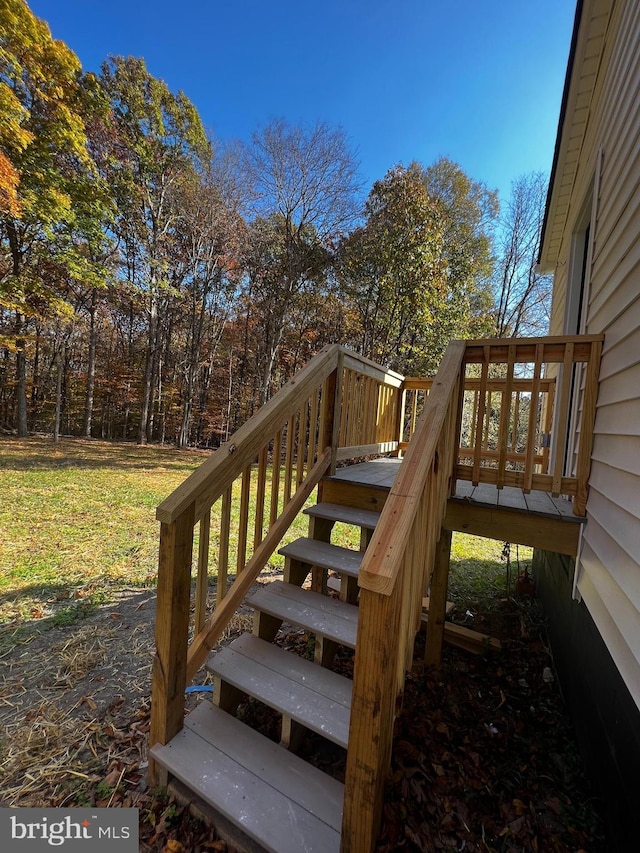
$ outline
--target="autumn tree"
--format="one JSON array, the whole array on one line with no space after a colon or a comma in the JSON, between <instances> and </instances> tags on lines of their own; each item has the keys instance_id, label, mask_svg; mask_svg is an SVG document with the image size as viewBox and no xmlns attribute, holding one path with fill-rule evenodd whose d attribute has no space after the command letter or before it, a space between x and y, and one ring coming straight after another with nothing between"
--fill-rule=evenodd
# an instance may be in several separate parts
<instances>
[{"instance_id":1,"label":"autumn tree","mask_svg":"<svg viewBox=\"0 0 640 853\"><path fill-rule=\"evenodd\" d=\"M253 135L252 145L246 150L245 167L248 188L252 195L249 207L250 229L250 247L247 257L250 298L261 313L261 398L264 402L270 395L275 365L285 329L287 316L306 292L322 287L322 280L331 257L330 250L337 237L353 223L357 210L358 179L356 162L344 132L321 123L309 128L289 124L280 118Z\"/></svg>"},{"instance_id":2,"label":"autumn tree","mask_svg":"<svg viewBox=\"0 0 640 853\"><path fill-rule=\"evenodd\" d=\"M64 43L53 39L46 23L35 17L22 0L0 0L0 238L3 252L0 273L1 300L5 310L5 345L15 353L17 388L17 426L20 437L28 434L26 352L29 326L35 316L45 316L69 309L53 285L57 279L42 275L62 241L61 261L72 259L72 248L63 236L73 219L80 173L91 168L86 146L79 60Z\"/></svg>"},{"instance_id":3,"label":"autumn tree","mask_svg":"<svg viewBox=\"0 0 640 853\"><path fill-rule=\"evenodd\" d=\"M176 302L176 310L183 326L180 365L180 380L182 412L178 446L187 446L192 435L192 417L196 405L204 413L208 407L210 386L217 349L242 273L239 261L247 230L237 208L238 201L233 183L221 180L220 170L211 165L201 174L192 173L189 180L183 180L176 190L175 208L179 215L175 229L178 255L184 265L182 298Z\"/></svg>"},{"instance_id":4,"label":"autumn tree","mask_svg":"<svg viewBox=\"0 0 640 853\"><path fill-rule=\"evenodd\" d=\"M531 173L520 177L513 182L510 197L503 216L497 242L498 254L496 289L495 324L494 334L499 337L537 335L545 333L548 329L552 282L552 277L540 274L537 269L538 249L546 199L547 179L543 173Z\"/></svg>"},{"instance_id":5,"label":"autumn tree","mask_svg":"<svg viewBox=\"0 0 640 853\"><path fill-rule=\"evenodd\" d=\"M139 290L146 318L146 346L138 438L141 443L151 437L153 430L153 395L160 376L161 338L166 311L171 303L171 295L179 286L180 259L175 264L173 252L176 212L172 205L176 186L210 156L210 147L197 110L184 93L173 94L165 84L149 73L143 60L130 57L113 57L103 65L100 79L109 101L115 160L112 180L119 213L116 228L123 250L123 266L127 278Z\"/></svg>"},{"instance_id":6,"label":"autumn tree","mask_svg":"<svg viewBox=\"0 0 640 853\"><path fill-rule=\"evenodd\" d=\"M429 166L423 167L415 163L408 167L411 173L419 176L431 199L438 202L443 233L443 252L447 273L447 310L440 313L431 332L440 324L436 337L442 339L457 337L477 338L492 333L493 281L494 260L493 243L499 208L497 192L489 190L485 184L468 176L458 164L446 157L442 157Z\"/></svg>"},{"instance_id":7,"label":"autumn tree","mask_svg":"<svg viewBox=\"0 0 640 853\"><path fill-rule=\"evenodd\" d=\"M359 351L370 358L404 371L412 371L415 364L421 361L421 344L425 328L432 324L446 301L446 270L443 253L443 236L438 205L430 197L418 177L399 165L388 172L384 179L374 184L364 207L364 224L350 233L341 243L338 267L338 276L352 310L359 318Z\"/></svg>"}]
</instances>

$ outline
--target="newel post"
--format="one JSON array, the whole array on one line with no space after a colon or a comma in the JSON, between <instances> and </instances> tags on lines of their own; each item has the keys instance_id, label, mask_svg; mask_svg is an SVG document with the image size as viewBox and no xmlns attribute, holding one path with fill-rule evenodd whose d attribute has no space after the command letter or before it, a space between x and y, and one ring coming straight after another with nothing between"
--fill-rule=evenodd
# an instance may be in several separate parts
<instances>
[{"instance_id":1,"label":"newel post","mask_svg":"<svg viewBox=\"0 0 640 853\"><path fill-rule=\"evenodd\" d=\"M391 595L379 594L367 589L361 589L348 752L345 774L345 788L342 830L341 853L372 853L377 839L382 813L384 785L390 768L394 723L396 712L400 606L400 596L395 589Z\"/></svg>"},{"instance_id":2,"label":"newel post","mask_svg":"<svg viewBox=\"0 0 640 853\"><path fill-rule=\"evenodd\" d=\"M152 685L151 722L149 741L150 747L157 743L166 744L182 729L184 717L184 692L186 685L186 667L188 640L194 517L194 507L192 503L173 523L161 523L160 538L155 639L156 651L153 664ZM150 758L149 765L149 784L156 787L167 785L166 773Z\"/></svg>"}]
</instances>

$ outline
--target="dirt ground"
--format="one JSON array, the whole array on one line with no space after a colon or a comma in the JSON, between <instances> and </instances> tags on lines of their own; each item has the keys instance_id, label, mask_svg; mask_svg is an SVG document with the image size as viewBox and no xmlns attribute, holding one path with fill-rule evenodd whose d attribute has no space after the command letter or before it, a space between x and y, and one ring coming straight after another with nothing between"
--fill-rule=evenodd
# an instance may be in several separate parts
<instances>
[{"instance_id":1,"label":"dirt ground","mask_svg":"<svg viewBox=\"0 0 640 853\"><path fill-rule=\"evenodd\" d=\"M584 778L553 671L542 619L535 604L503 600L492 614L480 614L476 622L502 636L503 653L479 658L447 647L441 672L417 670L407 683L403 711L398 720L392 773L387 790L378 852L447 850L470 851L606 851L606 836L593 794ZM53 627L36 623L28 630L4 627L0 660L0 721L2 725L0 789L3 806L137 806L140 810L141 851L231 851L212 829L191 818L188 812L145 786L155 605L154 589L121 589L113 600L68 625ZM306 757L340 779L344 766L344 754L317 738L303 744ZM274 737L273 716L250 704L242 712ZM250 627L250 615L241 613L232 629L235 633ZM346 673L351 665L351 655L343 655L335 666ZM198 692L188 695L188 708L209 695ZM306 636L290 635L285 642L306 645Z\"/></svg>"}]
</instances>

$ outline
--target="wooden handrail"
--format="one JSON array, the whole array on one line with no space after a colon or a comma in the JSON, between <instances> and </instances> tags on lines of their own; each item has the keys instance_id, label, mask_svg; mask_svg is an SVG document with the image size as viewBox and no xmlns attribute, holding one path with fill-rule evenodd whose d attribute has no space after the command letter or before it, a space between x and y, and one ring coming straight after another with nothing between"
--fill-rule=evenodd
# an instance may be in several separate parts
<instances>
[{"instance_id":1,"label":"wooden handrail","mask_svg":"<svg viewBox=\"0 0 640 853\"><path fill-rule=\"evenodd\" d=\"M466 341L465 363L482 363L485 359L485 347L490 349L490 363L507 363L509 346L515 344L518 351L518 361L523 362L534 363L537 349L540 345L544 345L544 360L548 363L563 363L565 356L566 344L574 344L574 361L588 361L592 344L603 341L603 335L576 335L521 338L485 339Z\"/></svg>"},{"instance_id":2,"label":"wooden handrail","mask_svg":"<svg viewBox=\"0 0 640 853\"><path fill-rule=\"evenodd\" d=\"M337 366L340 346L335 345L326 347L310 361L267 403L248 421L237 430L228 442L222 445L166 499L156 509L156 519L167 524L175 521L188 506L193 505L196 521L217 500L260 451L266 438L271 437L281 425L283 419L296 413L304 401L308 399L312 390L320 385Z\"/></svg>"},{"instance_id":3,"label":"wooden handrail","mask_svg":"<svg viewBox=\"0 0 640 853\"><path fill-rule=\"evenodd\" d=\"M186 674L187 682L191 681L211 650L222 635L230 620L259 574L280 543L284 535L304 505L307 499L315 487L328 470L331 459L331 448L326 448L308 475L298 488L280 516L256 550L242 572L238 575L222 602L209 621L197 635L188 650Z\"/></svg>"},{"instance_id":4,"label":"wooden handrail","mask_svg":"<svg viewBox=\"0 0 640 853\"><path fill-rule=\"evenodd\" d=\"M441 433L446 414L459 374L465 347L464 341L453 341L449 346L442 361L417 429L388 497L359 572L359 586L388 596L392 592L399 572L398 557L406 546L407 533L414 520L418 505Z\"/></svg>"},{"instance_id":5,"label":"wooden handrail","mask_svg":"<svg viewBox=\"0 0 640 853\"><path fill-rule=\"evenodd\" d=\"M359 572L360 598L349 743L347 758L341 853L370 853L374 846L381 812L382 794L390 759L396 700L404 685L404 677L413 656L413 640L419 627L421 603L435 551L450 489L455 454L465 345L460 340L449 344L414 435L384 506Z\"/></svg>"}]
</instances>

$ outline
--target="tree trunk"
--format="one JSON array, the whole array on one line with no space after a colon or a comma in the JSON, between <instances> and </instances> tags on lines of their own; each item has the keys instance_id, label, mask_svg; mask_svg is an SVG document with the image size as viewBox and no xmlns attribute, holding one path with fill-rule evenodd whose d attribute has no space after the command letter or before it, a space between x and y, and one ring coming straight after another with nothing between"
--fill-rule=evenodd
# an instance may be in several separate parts
<instances>
[{"instance_id":1,"label":"tree trunk","mask_svg":"<svg viewBox=\"0 0 640 853\"><path fill-rule=\"evenodd\" d=\"M16 328L17 332L16 345L16 368L17 390L17 431L18 437L23 438L28 437L27 407L26 353L25 355L26 340L21 335L24 322L21 314L16 314Z\"/></svg>"},{"instance_id":2,"label":"tree trunk","mask_svg":"<svg viewBox=\"0 0 640 853\"><path fill-rule=\"evenodd\" d=\"M150 305L148 339L143 386L143 394L138 439L138 444L146 444L147 440L154 380L154 366L156 359L158 311L156 282L152 281L150 285Z\"/></svg>"},{"instance_id":3,"label":"tree trunk","mask_svg":"<svg viewBox=\"0 0 640 853\"><path fill-rule=\"evenodd\" d=\"M181 427L178 440L178 447L183 448L187 446L188 442L193 402L194 372L194 367L192 363L188 370L188 375L182 416Z\"/></svg>"},{"instance_id":4,"label":"tree trunk","mask_svg":"<svg viewBox=\"0 0 640 853\"><path fill-rule=\"evenodd\" d=\"M96 324L95 320L97 301L96 289L93 289L91 294L90 313L89 345L88 352L87 384L86 390L83 434L87 438L91 438L92 417L93 413L95 384L96 351L97 335Z\"/></svg>"},{"instance_id":5,"label":"tree trunk","mask_svg":"<svg viewBox=\"0 0 640 853\"><path fill-rule=\"evenodd\" d=\"M60 432L61 417L62 405L62 385L65 357L65 348L63 344L59 352L57 362L56 398L55 415L53 437L55 443L59 442Z\"/></svg>"}]
</instances>

